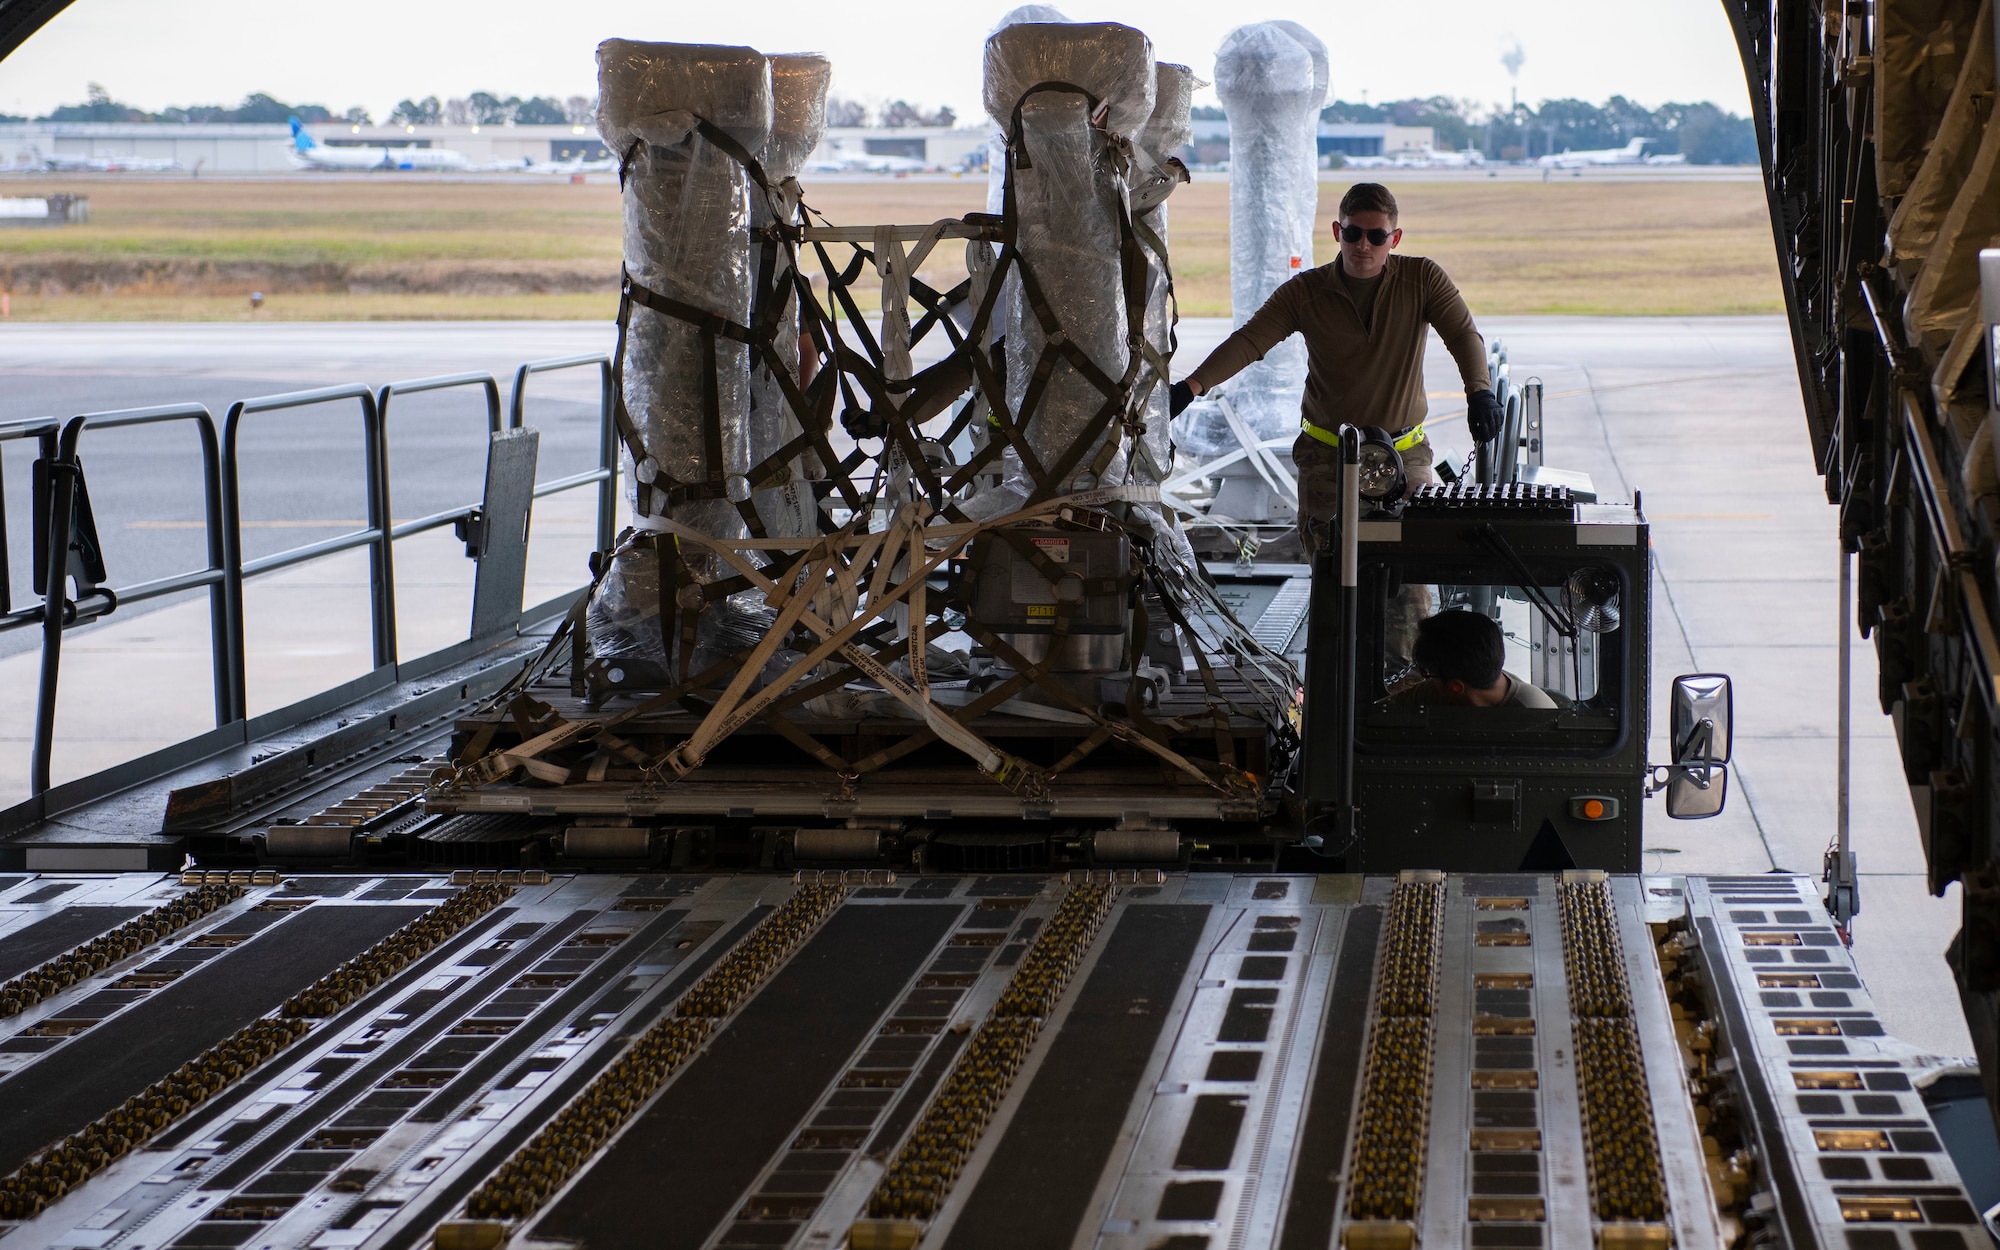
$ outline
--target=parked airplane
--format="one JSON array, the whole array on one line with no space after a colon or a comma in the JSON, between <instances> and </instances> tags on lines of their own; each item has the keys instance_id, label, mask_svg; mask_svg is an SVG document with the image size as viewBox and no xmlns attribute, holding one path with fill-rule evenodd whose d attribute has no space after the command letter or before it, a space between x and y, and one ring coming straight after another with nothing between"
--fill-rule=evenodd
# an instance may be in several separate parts
<instances>
[{"instance_id":1,"label":"parked airplane","mask_svg":"<svg viewBox=\"0 0 2000 1250\"><path fill-rule=\"evenodd\" d=\"M579 156L571 158L531 165L531 172L556 175L591 173L616 172L619 166L618 160L613 157L590 159Z\"/></svg>"},{"instance_id":2,"label":"parked airplane","mask_svg":"<svg viewBox=\"0 0 2000 1250\"><path fill-rule=\"evenodd\" d=\"M335 147L320 144L297 118L292 117L290 123L295 149L290 155L295 167L305 169L361 171L370 170L434 171L441 170L464 171L471 167L464 153L446 149L372 146L360 147Z\"/></svg>"},{"instance_id":3,"label":"parked airplane","mask_svg":"<svg viewBox=\"0 0 2000 1250\"><path fill-rule=\"evenodd\" d=\"M824 158L807 163L803 171L813 173L849 173L860 172L893 174L923 172L933 168L921 160L909 157L850 152L836 147Z\"/></svg>"},{"instance_id":4,"label":"parked airplane","mask_svg":"<svg viewBox=\"0 0 2000 1250\"><path fill-rule=\"evenodd\" d=\"M118 156L106 157L65 154L46 154L37 147L32 149L34 160L12 167L38 169L56 172L163 172L183 169L181 162L168 158L148 158L132 156Z\"/></svg>"},{"instance_id":5,"label":"parked airplane","mask_svg":"<svg viewBox=\"0 0 2000 1250\"><path fill-rule=\"evenodd\" d=\"M1396 163L1410 167L1427 168L1457 168L1484 165L1484 155L1476 149L1468 149L1461 151L1441 151L1427 144L1414 153L1399 154Z\"/></svg>"},{"instance_id":6,"label":"parked airplane","mask_svg":"<svg viewBox=\"0 0 2000 1250\"><path fill-rule=\"evenodd\" d=\"M1623 148L1575 151L1566 150L1562 153L1546 155L1538 159L1537 164L1544 167L1559 168L1577 168L1587 166L1638 164L1647 159L1643 156L1645 145L1655 141L1647 137L1634 137Z\"/></svg>"},{"instance_id":7,"label":"parked airplane","mask_svg":"<svg viewBox=\"0 0 2000 1250\"><path fill-rule=\"evenodd\" d=\"M1398 151L1392 155L1366 156L1343 155L1343 168L1362 169L1389 168L1459 168L1483 165L1484 155L1474 148L1461 151L1438 150L1428 144L1418 149Z\"/></svg>"}]
</instances>

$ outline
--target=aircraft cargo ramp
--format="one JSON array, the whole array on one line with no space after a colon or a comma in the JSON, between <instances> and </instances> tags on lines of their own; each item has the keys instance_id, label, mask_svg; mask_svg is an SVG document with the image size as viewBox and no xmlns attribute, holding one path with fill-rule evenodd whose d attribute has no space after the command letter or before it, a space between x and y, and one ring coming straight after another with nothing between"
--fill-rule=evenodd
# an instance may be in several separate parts
<instances>
[{"instance_id":1,"label":"aircraft cargo ramp","mask_svg":"<svg viewBox=\"0 0 2000 1250\"><path fill-rule=\"evenodd\" d=\"M1987 1237L1946 1150L1961 1076L1887 1036L1805 877L1190 875L1131 869L1051 875L897 877L881 870L770 875L551 875L539 870L285 877L271 870L11 881L0 903L16 912L0 999L0 1210L18 1247L815 1246L1303 1246L1641 1247L1730 1245L1975 1247Z\"/></svg>"}]
</instances>

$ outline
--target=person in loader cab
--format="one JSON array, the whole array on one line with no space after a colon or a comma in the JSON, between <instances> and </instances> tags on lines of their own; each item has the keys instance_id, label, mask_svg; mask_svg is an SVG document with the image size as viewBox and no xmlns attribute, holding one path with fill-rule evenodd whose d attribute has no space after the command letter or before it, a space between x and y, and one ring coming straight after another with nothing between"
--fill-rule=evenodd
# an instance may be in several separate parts
<instances>
[{"instance_id":1,"label":"person in loader cab","mask_svg":"<svg viewBox=\"0 0 2000 1250\"><path fill-rule=\"evenodd\" d=\"M1545 691L1504 671L1505 641L1499 623L1482 613L1454 609L1424 618L1417 626L1412 659L1424 679L1389 696L1386 701L1393 706L1434 705L1489 708L1503 706L1550 709L1558 706Z\"/></svg>"},{"instance_id":2,"label":"person in loader cab","mask_svg":"<svg viewBox=\"0 0 2000 1250\"><path fill-rule=\"evenodd\" d=\"M1489 442L1499 431L1503 414L1491 388L1483 340L1462 297L1442 268L1429 258L1391 255L1402 237L1394 195L1379 183L1357 183L1343 195L1335 227L1340 249L1334 262L1300 273L1277 288L1261 308L1171 390L1170 409L1177 416L1191 400L1241 371L1295 332L1304 337L1308 357L1301 430L1291 453L1299 472L1298 531L1309 553L1337 508L1339 467L1338 430L1344 423L1385 429L1402 458L1410 492L1435 481L1432 450L1423 432L1427 409L1423 367L1428 330L1435 329L1456 362L1467 394L1467 428L1477 443Z\"/></svg>"}]
</instances>

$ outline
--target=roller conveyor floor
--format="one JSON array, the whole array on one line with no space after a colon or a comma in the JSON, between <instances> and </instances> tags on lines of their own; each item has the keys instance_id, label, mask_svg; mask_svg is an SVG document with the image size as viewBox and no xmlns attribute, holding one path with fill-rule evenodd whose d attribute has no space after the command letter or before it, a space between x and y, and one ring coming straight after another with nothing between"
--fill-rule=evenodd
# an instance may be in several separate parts
<instances>
[{"instance_id":1,"label":"roller conveyor floor","mask_svg":"<svg viewBox=\"0 0 2000 1250\"><path fill-rule=\"evenodd\" d=\"M535 872L281 878L271 871L11 878L0 884L0 1132L0 1223L8 1247L840 1247L1292 1248L1790 1246L1849 1250L1970 1250L1988 1242L1929 1107L1954 1068L1887 1037L1809 879L1557 876L1260 876L1124 870L1065 876L556 876Z\"/></svg>"}]
</instances>

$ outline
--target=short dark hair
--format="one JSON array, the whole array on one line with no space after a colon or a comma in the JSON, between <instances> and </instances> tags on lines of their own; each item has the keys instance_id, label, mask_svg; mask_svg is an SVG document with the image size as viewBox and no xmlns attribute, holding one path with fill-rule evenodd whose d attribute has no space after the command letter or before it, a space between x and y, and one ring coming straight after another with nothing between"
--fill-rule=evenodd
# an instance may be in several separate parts
<instances>
[{"instance_id":1,"label":"short dark hair","mask_svg":"<svg viewBox=\"0 0 2000 1250\"><path fill-rule=\"evenodd\" d=\"M1386 186L1378 183L1365 182L1352 185L1343 196L1339 204L1338 217L1345 220L1355 212L1384 212L1394 224L1398 219L1398 207L1395 198Z\"/></svg>"},{"instance_id":2,"label":"short dark hair","mask_svg":"<svg viewBox=\"0 0 2000 1250\"><path fill-rule=\"evenodd\" d=\"M1412 658L1427 675L1440 680L1458 680L1475 689L1487 690L1499 683L1505 662L1505 640L1497 622L1482 613L1465 610L1450 610L1425 618L1418 623Z\"/></svg>"}]
</instances>

